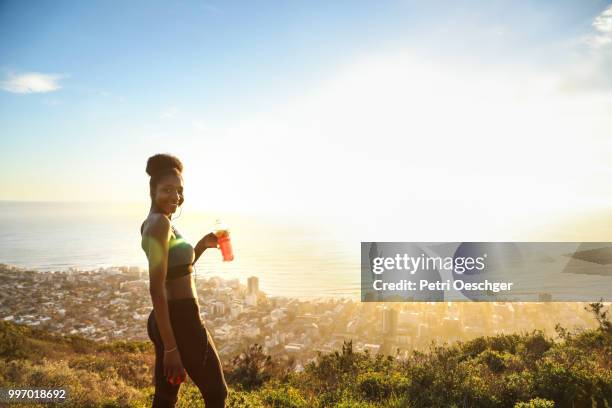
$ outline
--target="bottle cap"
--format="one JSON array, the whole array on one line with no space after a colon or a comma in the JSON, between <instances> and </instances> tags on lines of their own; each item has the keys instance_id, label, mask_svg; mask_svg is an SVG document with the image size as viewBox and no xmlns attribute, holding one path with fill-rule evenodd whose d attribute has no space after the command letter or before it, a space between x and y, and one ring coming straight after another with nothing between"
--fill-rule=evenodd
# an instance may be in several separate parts
<instances>
[{"instance_id":1,"label":"bottle cap","mask_svg":"<svg viewBox=\"0 0 612 408\"><path fill-rule=\"evenodd\" d=\"M217 219L215 223L215 225L214 230L216 235L219 235L220 231L222 233L229 233L230 231L229 227L220 219Z\"/></svg>"}]
</instances>

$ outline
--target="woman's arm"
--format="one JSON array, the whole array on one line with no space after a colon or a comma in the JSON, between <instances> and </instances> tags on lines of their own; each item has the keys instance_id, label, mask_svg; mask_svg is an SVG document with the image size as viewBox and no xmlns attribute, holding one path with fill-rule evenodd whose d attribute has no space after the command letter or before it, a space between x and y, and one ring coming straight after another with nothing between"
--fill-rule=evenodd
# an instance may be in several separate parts
<instances>
[{"instance_id":1,"label":"woman's arm","mask_svg":"<svg viewBox=\"0 0 612 408\"><path fill-rule=\"evenodd\" d=\"M195 257L193 263L194 264L196 263L199 258L203 253L206 249L205 247L201 247L197 245L196 245L195 249L194 247Z\"/></svg>"},{"instance_id":2,"label":"woman's arm","mask_svg":"<svg viewBox=\"0 0 612 408\"><path fill-rule=\"evenodd\" d=\"M175 379L183 376L185 372L182 363L170 321L166 294L165 289L165 280L167 272L169 239L170 233L170 220L164 216L159 216L159 218L154 219L151 228L146 232L149 259L150 293L153 302L155 317L163 344L164 352L163 360L164 376L173 384Z\"/></svg>"},{"instance_id":3,"label":"woman's arm","mask_svg":"<svg viewBox=\"0 0 612 408\"><path fill-rule=\"evenodd\" d=\"M193 263L194 265L199 258L207 248L216 248L218 244L218 239L214 233L210 233L205 236L198 242L194 248L195 255L195 259L194 259Z\"/></svg>"},{"instance_id":4,"label":"woman's arm","mask_svg":"<svg viewBox=\"0 0 612 408\"><path fill-rule=\"evenodd\" d=\"M167 272L168 256L168 243L170 235L170 220L163 215L159 215L152 223L143 236L148 249L149 273L150 282L149 289L153 304L154 312L156 320L163 342L165 350L170 350L176 347L176 343L170 321L166 295L165 290L165 281Z\"/></svg>"}]
</instances>

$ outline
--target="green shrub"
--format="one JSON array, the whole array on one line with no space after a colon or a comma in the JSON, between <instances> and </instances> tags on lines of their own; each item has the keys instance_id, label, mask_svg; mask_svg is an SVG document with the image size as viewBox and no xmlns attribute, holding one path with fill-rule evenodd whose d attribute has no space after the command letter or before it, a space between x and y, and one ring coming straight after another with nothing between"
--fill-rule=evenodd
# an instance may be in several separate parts
<instances>
[{"instance_id":1,"label":"green shrub","mask_svg":"<svg viewBox=\"0 0 612 408\"><path fill-rule=\"evenodd\" d=\"M524 362L528 365L532 365L538 360L543 357L544 353L549 350L554 343L552 340L546 338L543 332L539 331L535 331L525 336L525 337L518 346L518 354L522 357Z\"/></svg>"},{"instance_id":2,"label":"green shrub","mask_svg":"<svg viewBox=\"0 0 612 408\"><path fill-rule=\"evenodd\" d=\"M261 345L255 344L248 347L246 351L235 357L227 369L227 380L231 382L239 384L241 388L248 390L257 388L261 386L266 382L270 380L275 369L275 365L270 356L265 354Z\"/></svg>"},{"instance_id":3,"label":"green shrub","mask_svg":"<svg viewBox=\"0 0 612 408\"><path fill-rule=\"evenodd\" d=\"M481 362L487 366L492 372L496 373L500 373L514 366L518 366L519 364L516 357L509 353L505 352L501 352L493 350L486 350L478 356L477 361Z\"/></svg>"},{"instance_id":4,"label":"green shrub","mask_svg":"<svg viewBox=\"0 0 612 408\"><path fill-rule=\"evenodd\" d=\"M539 398L535 398L527 402L519 402L514 405L514 408L554 408L555 405L553 401L548 400Z\"/></svg>"},{"instance_id":5,"label":"green shrub","mask_svg":"<svg viewBox=\"0 0 612 408\"><path fill-rule=\"evenodd\" d=\"M526 369L520 372L511 372L498 380L499 387L494 391L498 396L501 406L511 406L517 401L528 399L534 395L533 386L533 374L528 370Z\"/></svg>"},{"instance_id":6,"label":"green shrub","mask_svg":"<svg viewBox=\"0 0 612 408\"><path fill-rule=\"evenodd\" d=\"M226 403L226 408L264 408L263 402L259 396L256 392L249 392L233 390L230 390Z\"/></svg>"},{"instance_id":7,"label":"green shrub","mask_svg":"<svg viewBox=\"0 0 612 408\"><path fill-rule=\"evenodd\" d=\"M357 387L361 396L368 401L380 401L388 398L392 391L392 385L389 380L389 378L382 373L378 372L368 372L359 375L357 378Z\"/></svg>"},{"instance_id":8,"label":"green shrub","mask_svg":"<svg viewBox=\"0 0 612 408\"><path fill-rule=\"evenodd\" d=\"M121 340L110 343L100 345L98 348L99 351L115 353L131 353L154 352L153 344L149 341L144 342L136 341L128 341Z\"/></svg>"},{"instance_id":9,"label":"green shrub","mask_svg":"<svg viewBox=\"0 0 612 408\"><path fill-rule=\"evenodd\" d=\"M282 386L284 387L268 388L262 390L262 399L267 406L275 408L305 408L309 406L304 398L297 389L287 386Z\"/></svg>"}]
</instances>

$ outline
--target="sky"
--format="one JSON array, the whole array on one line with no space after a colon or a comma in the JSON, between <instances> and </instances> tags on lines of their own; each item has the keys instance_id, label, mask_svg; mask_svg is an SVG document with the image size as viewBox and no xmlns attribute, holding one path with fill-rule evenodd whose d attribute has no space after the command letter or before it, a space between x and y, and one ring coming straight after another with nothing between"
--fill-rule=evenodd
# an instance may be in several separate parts
<instances>
[{"instance_id":1,"label":"sky","mask_svg":"<svg viewBox=\"0 0 612 408\"><path fill-rule=\"evenodd\" d=\"M406 231L414 231L415 240L467 240L466 232L488 237L487 232L558 219L583 211L607 209L612 201L612 9L611 1L287 2L118 1L65 2L0 1L0 200L140 202L148 201L148 178L144 170L148 156L162 152L176 154L184 163L186 207L254 214L281 214L296 218L313 215L363 224L362 233L372 240L408 240Z\"/></svg>"}]
</instances>

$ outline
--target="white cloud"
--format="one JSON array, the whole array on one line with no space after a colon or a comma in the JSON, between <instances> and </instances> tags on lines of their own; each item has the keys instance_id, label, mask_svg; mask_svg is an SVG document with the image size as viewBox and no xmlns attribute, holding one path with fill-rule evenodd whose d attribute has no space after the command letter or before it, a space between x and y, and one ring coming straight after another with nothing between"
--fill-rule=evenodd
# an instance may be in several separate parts
<instances>
[{"instance_id":1,"label":"white cloud","mask_svg":"<svg viewBox=\"0 0 612 408\"><path fill-rule=\"evenodd\" d=\"M604 11L595 18L592 24L596 31L596 33L587 37L586 40L589 45L593 48L600 48L612 43L612 5L607 7Z\"/></svg>"},{"instance_id":2,"label":"white cloud","mask_svg":"<svg viewBox=\"0 0 612 408\"><path fill-rule=\"evenodd\" d=\"M608 33L608 34L612 33L612 4L598 16L595 20L593 24L600 32Z\"/></svg>"},{"instance_id":3,"label":"white cloud","mask_svg":"<svg viewBox=\"0 0 612 408\"><path fill-rule=\"evenodd\" d=\"M588 33L561 44L562 50L567 59L565 63L555 68L563 73L561 88L570 93L609 93L612 89L612 78L609 74L612 70L612 6L608 6L605 10L593 18L592 27Z\"/></svg>"},{"instance_id":4,"label":"white cloud","mask_svg":"<svg viewBox=\"0 0 612 408\"><path fill-rule=\"evenodd\" d=\"M0 89L10 92L22 94L35 93L42 93L55 91L61 88L59 80L65 77L65 75L53 74L47 74L35 72L26 72L28 73L14 74L9 74L7 79L0 82Z\"/></svg>"}]
</instances>

